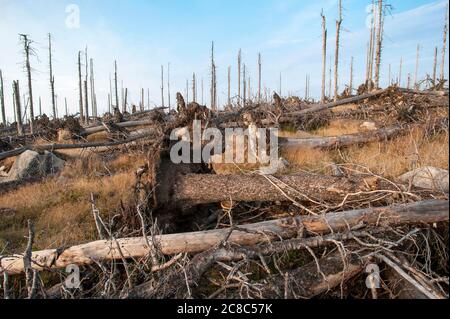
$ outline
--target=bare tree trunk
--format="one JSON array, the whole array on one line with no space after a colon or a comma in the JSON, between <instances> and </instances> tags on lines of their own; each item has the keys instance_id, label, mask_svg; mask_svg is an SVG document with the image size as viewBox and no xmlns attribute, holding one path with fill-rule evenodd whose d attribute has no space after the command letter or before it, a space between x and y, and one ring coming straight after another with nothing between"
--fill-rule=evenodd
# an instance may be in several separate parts
<instances>
[{"instance_id":1,"label":"bare tree trunk","mask_svg":"<svg viewBox=\"0 0 450 319\"><path fill-rule=\"evenodd\" d=\"M65 104L65 115L67 118L68 114L68 111L67 98L64 98Z\"/></svg>"},{"instance_id":2,"label":"bare tree trunk","mask_svg":"<svg viewBox=\"0 0 450 319\"><path fill-rule=\"evenodd\" d=\"M81 64L81 51L79 51L78 54L78 65L79 89L79 104L80 122L82 123L84 122L84 118L83 101L83 90Z\"/></svg>"},{"instance_id":3,"label":"bare tree trunk","mask_svg":"<svg viewBox=\"0 0 450 319\"><path fill-rule=\"evenodd\" d=\"M441 60L440 77L441 82L442 81L443 81L445 76L445 72L446 44L447 40L448 24L448 2L447 4L445 14L445 19L443 35L442 58L441 56Z\"/></svg>"},{"instance_id":4,"label":"bare tree trunk","mask_svg":"<svg viewBox=\"0 0 450 319\"><path fill-rule=\"evenodd\" d=\"M411 77L410 73L408 73L407 78L407 89L410 89L411 87Z\"/></svg>"},{"instance_id":5,"label":"bare tree trunk","mask_svg":"<svg viewBox=\"0 0 450 319\"><path fill-rule=\"evenodd\" d=\"M418 78L419 60L420 45L419 44L417 45L416 58L415 74L414 77L414 88L417 90L419 90Z\"/></svg>"},{"instance_id":6,"label":"bare tree trunk","mask_svg":"<svg viewBox=\"0 0 450 319\"><path fill-rule=\"evenodd\" d=\"M84 83L85 97L85 124L88 125L89 123L89 104L88 85L88 68L89 64L88 59L87 46L85 49L85 79Z\"/></svg>"},{"instance_id":7,"label":"bare tree trunk","mask_svg":"<svg viewBox=\"0 0 450 319\"><path fill-rule=\"evenodd\" d=\"M23 133L22 118L21 105L20 94L19 81L13 81L13 89L15 101L15 111L17 126L17 132L19 136L22 136L24 132Z\"/></svg>"},{"instance_id":8,"label":"bare tree trunk","mask_svg":"<svg viewBox=\"0 0 450 319\"><path fill-rule=\"evenodd\" d=\"M434 58L433 70L432 81L434 87L436 86L437 82L436 83L437 77L437 62L438 52L438 48L436 45L435 49Z\"/></svg>"},{"instance_id":9,"label":"bare tree trunk","mask_svg":"<svg viewBox=\"0 0 450 319\"><path fill-rule=\"evenodd\" d=\"M367 84L369 80L369 74L370 52L370 44L368 41L367 45L366 60L365 81L366 85Z\"/></svg>"},{"instance_id":10,"label":"bare tree trunk","mask_svg":"<svg viewBox=\"0 0 450 319\"><path fill-rule=\"evenodd\" d=\"M214 42L212 42L211 49L211 90L210 94L211 102L211 109L214 113L216 111L215 102L216 104L215 87L215 71L214 52Z\"/></svg>"},{"instance_id":11,"label":"bare tree trunk","mask_svg":"<svg viewBox=\"0 0 450 319\"><path fill-rule=\"evenodd\" d=\"M326 18L322 10L321 14L322 20L322 74L321 95L321 101L323 104L325 100L325 96L326 76L326 65L327 37Z\"/></svg>"},{"instance_id":12,"label":"bare tree trunk","mask_svg":"<svg viewBox=\"0 0 450 319\"><path fill-rule=\"evenodd\" d=\"M371 24L370 41L370 45L369 49L370 53L369 60L369 74L368 89L370 92L373 88L373 66L374 62L375 42L375 22L376 8L374 0L372 0L372 15Z\"/></svg>"},{"instance_id":13,"label":"bare tree trunk","mask_svg":"<svg viewBox=\"0 0 450 319\"><path fill-rule=\"evenodd\" d=\"M34 116L33 97L32 87L31 70L30 61L29 57L31 48L30 46L32 42L33 41L29 40L27 35L23 34L21 34L24 46L24 50L26 61L26 66L28 82L28 89L30 104L30 128L31 134L34 134Z\"/></svg>"},{"instance_id":14,"label":"bare tree trunk","mask_svg":"<svg viewBox=\"0 0 450 319\"><path fill-rule=\"evenodd\" d=\"M91 94L92 117L97 117L97 104L95 90L94 68L93 64L93 60L91 57L90 62L90 76Z\"/></svg>"},{"instance_id":15,"label":"bare tree trunk","mask_svg":"<svg viewBox=\"0 0 450 319\"><path fill-rule=\"evenodd\" d=\"M350 95L354 94L353 93L353 68L354 58L352 55L351 59L350 74L349 92Z\"/></svg>"},{"instance_id":16,"label":"bare tree trunk","mask_svg":"<svg viewBox=\"0 0 450 319\"><path fill-rule=\"evenodd\" d=\"M4 92L3 79L2 72L0 69L0 107L2 119L3 126L6 126L7 123L6 118L5 103L4 96Z\"/></svg>"},{"instance_id":17,"label":"bare tree trunk","mask_svg":"<svg viewBox=\"0 0 450 319\"><path fill-rule=\"evenodd\" d=\"M49 52L49 62L50 80L51 98L53 114L53 116L56 120L56 111L55 98L54 79L52 63L52 50L51 35L49 32L48 36Z\"/></svg>"},{"instance_id":18,"label":"bare tree trunk","mask_svg":"<svg viewBox=\"0 0 450 319\"><path fill-rule=\"evenodd\" d=\"M328 96L331 101L332 93L332 70L333 69L329 68L329 75L328 92Z\"/></svg>"},{"instance_id":19,"label":"bare tree trunk","mask_svg":"<svg viewBox=\"0 0 450 319\"><path fill-rule=\"evenodd\" d=\"M144 110L144 105L145 101L144 94L144 88L142 88L141 91L141 102L140 111L143 112Z\"/></svg>"},{"instance_id":20,"label":"bare tree trunk","mask_svg":"<svg viewBox=\"0 0 450 319\"><path fill-rule=\"evenodd\" d=\"M201 104L204 105L204 83L203 78L202 76L201 83Z\"/></svg>"},{"instance_id":21,"label":"bare tree trunk","mask_svg":"<svg viewBox=\"0 0 450 319\"><path fill-rule=\"evenodd\" d=\"M169 113L171 110L171 104L170 87L170 63L168 63L167 74L167 89L168 101Z\"/></svg>"},{"instance_id":22,"label":"bare tree trunk","mask_svg":"<svg viewBox=\"0 0 450 319\"><path fill-rule=\"evenodd\" d=\"M111 95L112 94L108 93L108 112L111 113Z\"/></svg>"},{"instance_id":23,"label":"bare tree trunk","mask_svg":"<svg viewBox=\"0 0 450 319\"><path fill-rule=\"evenodd\" d=\"M242 105L241 104L241 61L242 57L241 53L241 49L239 49L238 56L238 106Z\"/></svg>"},{"instance_id":24,"label":"bare tree trunk","mask_svg":"<svg viewBox=\"0 0 450 319\"><path fill-rule=\"evenodd\" d=\"M383 11L384 13L383 4L383 0L378 0L378 8L377 17L378 19L377 24L376 45L376 54L375 59L376 57L375 66L375 87L377 90L380 86L379 87L380 79L380 71L381 59L383 32Z\"/></svg>"},{"instance_id":25,"label":"bare tree trunk","mask_svg":"<svg viewBox=\"0 0 450 319\"><path fill-rule=\"evenodd\" d=\"M340 36L340 32L342 21L342 0L339 0L339 18L336 22L336 44L335 53L334 74L334 100L337 101L338 97L338 75L339 55Z\"/></svg>"},{"instance_id":26,"label":"bare tree trunk","mask_svg":"<svg viewBox=\"0 0 450 319\"><path fill-rule=\"evenodd\" d=\"M194 72L193 75L193 84L192 88L193 98L193 102L197 102L196 89L196 76Z\"/></svg>"},{"instance_id":27,"label":"bare tree trunk","mask_svg":"<svg viewBox=\"0 0 450 319\"><path fill-rule=\"evenodd\" d=\"M113 102L112 98L113 100L112 85L111 74L109 74L109 87L110 89L109 98L110 96L109 103L110 101L109 106L109 112L112 113L113 109L112 102L113 104Z\"/></svg>"},{"instance_id":28,"label":"bare tree trunk","mask_svg":"<svg viewBox=\"0 0 450 319\"><path fill-rule=\"evenodd\" d=\"M401 87L402 77L402 71L403 63L403 59L401 56L400 61L399 69L398 82L398 86Z\"/></svg>"},{"instance_id":29,"label":"bare tree trunk","mask_svg":"<svg viewBox=\"0 0 450 319\"><path fill-rule=\"evenodd\" d=\"M161 65L161 88L160 86L161 92L161 106L164 107L164 67L165 66Z\"/></svg>"},{"instance_id":30,"label":"bare tree trunk","mask_svg":"<svg viewBox=\"0 0 450 319\"><path fill-rule=\"evenodd\" d=\"M259 53L258 56L258 103L262 102L261 101L261 90L262 72L262 66L261 53Z\"/></svg>"},{"instance_id":31,"label":"bare tree trunk","mask_svg":"<svg viewBox=\"0 0 450 319\"><path fill-rule=\"evenodd\" d=\"M42 115L42 107L41 98L39 95L39 113L41 117Z\"/></svg>"},{"instance_id":32,"label":"bare tree trunk","mask_svg":"<svg viewBox=\"0 0 450 319\"><path fill-rule=\"evenodd\" d=\"M128 88L125 88L124 104L124 109L123 113L127 112L127 102L128 92Z\"/></svg>"},{"instance_id":33,"label":"bare tree trunk","mask_svg":"<svg viewBox=\"0 0 450 319\"><path fill-rule=\"evenodd\" d=\"M246 102L246 66L244 63L243 68L243 105L245 108Z\"/></svg>"},{"instance_id":34,"label":"bare tree trunk","mask_svg":"<svg viewBox=\"0 0 450 319\"><path fill-rule=\"evenodd\" d=\"M228 100L227 102L228 106L231 106L231 66L229 66L228 69Z\"/></svg>"},{"instance_id":35,"label":"bare tree trunk","mask_svg":"<svg viewBox=\"0 0 450 319\"><path fill-rule=\"evenodd\" d=\"M115 77L114 75L115 89L115 95L116 103L116 107L119 108L119 104L118 87L118 82L117 67L117 63L118 62L114 61Z\"/></svg>"}]
</instances>

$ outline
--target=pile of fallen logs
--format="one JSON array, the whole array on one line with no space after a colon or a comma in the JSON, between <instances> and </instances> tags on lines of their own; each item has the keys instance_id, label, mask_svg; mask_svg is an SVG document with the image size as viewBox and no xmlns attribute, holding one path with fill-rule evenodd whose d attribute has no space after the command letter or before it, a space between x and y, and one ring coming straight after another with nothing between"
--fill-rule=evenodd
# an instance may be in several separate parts
<instances>
[{"instance_id":1,"label":"pile of fallen logs","mask_svg":"<svg viewBox=\"0 0 450 319\"><path fill-rule=\"evenodd\" d=\"M437 299L448 298L448 269L441 265L448 261L448 243L443 236L448 236L449 204L447 194L437 189L423 190L412 185L400 184L375 174L342 170L340 174L329 176L304 172L289 175L267 174L261 170L228 175L216 174L207 163L189 164L174 164L167 158L173 143L169 138L173 129L184 128L193 135L192 121L199 118L204 126L212 126L222 131L229 127L278 126L287 123L300 124L313 114L330 116L330 110L342 105L362 103L361 112L377 98L387 99L390 93L441 96L447 93L414 91L389 88L324 104L299 106L300 110L287 112L283 100L278 97L273 105L258 104L215 114L196 103L185 104L181 94L177 94L177 112L166 114L160 110L135 115L131 121L104 121L94 126L81 128L72 143L24 145L0 152L0 160L16 156L27 150L90 149L115 146L143 140L148 141L148 163L136 173L136 215L139 227L126 233L101 218L93 201L93 217L99 240L73 246L33 251L34 229L30 220L27 250L22 254L0 256L0 273L5 278L4 297L10 296L8 280L25 273L28 298L86 298L91 297L136 298L309 298L325 296L371 298L391 298L404 296L406 286L415 297ZM388 140L409 132L412 126L426 123L397 122L370 132L330 137L280 138L279 148L340 148L352 145ZM120 139L101 142L79 142L83 137L104 131L121 133ZM81 267L82 288L65 285L66 267ZM44 287L39 272L47 272L62 280L51 287ZM140 128L133 133L126 129ZM189 218L189 223L179 222Z\"/></svg>"}]
</instances>

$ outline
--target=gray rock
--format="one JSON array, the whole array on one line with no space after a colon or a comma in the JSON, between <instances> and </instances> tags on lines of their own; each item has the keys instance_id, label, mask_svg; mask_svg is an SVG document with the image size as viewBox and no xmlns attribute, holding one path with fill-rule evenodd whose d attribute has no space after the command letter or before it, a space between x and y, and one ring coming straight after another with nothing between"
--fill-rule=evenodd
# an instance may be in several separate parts
<instances>
[{"instance_id":1,"label":"gray rock","mask_svg":"<svg viewBox=\"0 0 450 319\"><path fill-rule=\"evenodd\" d=\"M43 155L38 155L40 154L34 151L28 150L21 154L16 160L10 170L7 177L8 181L20 180L29 178L38 177L42 177L59 172L64 166L65 162L57 157L52 153L46 151Z\"/></svg>"},{"instance_id":2,"label":"gray rock","mask_svg":"<svg viewBox=\"0 0 450 319\"><path fill-rule=\"evenodd\" d=\"M421 188L440 191L447 193L449 192L449 172L446 170L429 166L423 167L407 173L399 177L399 181L403 183L410 183L415 186Z\"/></svg>"}]
</instances>

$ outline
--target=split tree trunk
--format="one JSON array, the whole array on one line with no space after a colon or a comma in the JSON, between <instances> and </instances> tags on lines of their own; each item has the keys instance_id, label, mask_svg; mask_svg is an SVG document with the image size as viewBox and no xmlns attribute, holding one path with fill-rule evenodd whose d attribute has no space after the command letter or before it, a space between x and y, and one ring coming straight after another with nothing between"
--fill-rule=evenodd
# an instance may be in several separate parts
<instances>
[{"instance_id":1,"label":"split tree trunk","mask_svg":"<svg viewBox=\"0 0 450 319\"><path fill-rule=\"evenodd\" d=\"M20 95L19 81L13 81L13 87L15 106L15 113L16 117L17 129L18 136L22 136L24 134L23 130L22 121L21 102Z\"/></svg>"},{"instance_id":2,"label":"split tree trunk","mask_svg":"<svg viewBox=\"0 0 450 319\"><path fill-rule=\"evenodd\" d=\"M219 229L195 232L154 236L149 240L154 240L163 253L169 255L181 253L196 253L211 249L227 238L230 244L250 246L265 242L296 237L300 227L313 234L326 234L332 232L346 231L357 225L396 226L406 224L437 223L449 220L449 201L432 200L405 205L400 205L378 208L372 208L327 214L322 216L300 216L268 221L240 226L239 229L230 233L230 229ZM32 268L38 270L63 268L70 264L83 265L91 264L95 261L142 257L147 255L150 250L144 237L116 239L121 249L119 251L115 242L104 240L96 241L67 248L63 251L55 249L37 251L32 254ZM24 272L23 256L0 256L0 270L10 274L19 274Z\"/></svg>"},{"instance_id":3,"label":"split tree trunk","mask_svg":"<svg viewBox=\"0 0 450 319\"><path fill-rule=\"evenodd\" d=\"M0 69L0 111L2 118L2 123L5 128L7 123L6 119L5 104L4 96L4 92L3 79L2 72Z\"/></svg>"}]
</instances>

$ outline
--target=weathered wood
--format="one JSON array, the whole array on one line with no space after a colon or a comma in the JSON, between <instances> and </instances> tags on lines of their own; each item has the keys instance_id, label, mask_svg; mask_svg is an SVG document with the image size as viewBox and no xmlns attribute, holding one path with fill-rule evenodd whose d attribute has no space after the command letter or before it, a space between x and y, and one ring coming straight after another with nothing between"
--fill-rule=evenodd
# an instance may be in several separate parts
<instances>
[{"instance_id":1,"label":"weathered wood","mask_svg":"<svg viewBox=\"0 0 450 319\"><path fill-rule=\"evenodd\" d=\"M449 220L449 202L442 200L432 200L410 204L376 208L371 208L326 214L321 216L298 216L244 225L230 234L230 229L221 229L177 234L159 235L152 238L164 254L168 255L182 253L198 253L212 248L227 238L229 243L241 245L253 245L271 240L279 240L297 236L299 227L303 227L305 231L317 234L345 231L354 226L361 225L395 226L405 224L435 223ZM52 249L37 251L32 254L32 267L37 270L63 268L70 264L84 265L91 264L95 261L142 257L149 253L149 248L144 237L116 239L121 251L117 249L115 241L101 240L67 248L62 251L58 249ZM23 256L19 255L12 256L0 256L0 273L19 274L24 272Z\"/></svg>"},{"instance_id":2,"label":"weathered wood","mask_svg":"<svg viewBox=\"0 0 450 319\"><path fill-rule=\"evenodd\" d=\"M378 90L371 93L364 94L353 97L342 99L335 102L328 103L324 104L319 104L300 111L286 113L285 116L296 116L308 114L317 112L333 108L339 106L347 104L354 103L367 99L373 98L379 96L385 92L385 90Z\"/></svg>"},{"instance_id":3,"label":"weathered wood","mask_svg":"<svg viewBox=\"0 0 450 319\"><path fill-rule=\"evenodd\" d=\"M377 141L390 139L400 134L404 130L399 126L394 126L385 128L374 131L345 135L329 137L300 138L288 138L280 145L284 148L329 148L340 147L363 143L368 143Z\"/></svg>"},{"instance_id":4,"label":"weathered wood","mask_svg":"<svg viewBox=\"0 0 450 319\"><path fill-rule=\"evenodd\" d=\"M110 147L130 143L143 138L150 137L154 136L154 131L144 133L135 135L128 138L124 140L113 141L109 142L93 142L74 144L56 144L58 143L50 144L45 144L39 145L29 146L18 148L13 150L0 153L0 160L11 157L17 156L24 152L28 150L41 151L50 151L66 149L81 149L101 147Z\"/></svg>"},{"instance_id":5,"label":"weathered wood","mask_svg":"<svg viewBox=\"0 0 450 319\"><path fill-rule=\"evenodd\" d=\"M369 184L376 189L373 178L367 179L359 178L355 177L351 179L328 176L308 173L301 173L293 175L278 176L278 180L282 183L289 186L289 188L281 186L282 191L273 185L266 177L259 175L251 175L237 174L229 175L195 174L181 175L171 181L170 193L158 196L161 202L174 203L201 204L211 203L231 200L239 202L268 201L289 201L288 197L304 199L303 195L321 201L342 201L347 194L351 194L374 190L368 187Z\"/></svg>"},{"instance_id":6,"label":"weathered wood","mask_svg":"<svg viewBox=\"0 0 450 319\"><path fill-rule=\"evenodd\" d=\"M138 120L134 121L130 121L118 123L115 123L118 127L123 128L141 126L149 125L154 124L154 120ZM100 125L102 126L98 126L86 128L81 132L81 136L85 136L101 132L106 130L105 125Z\"/></svg>"}]
</instances>

